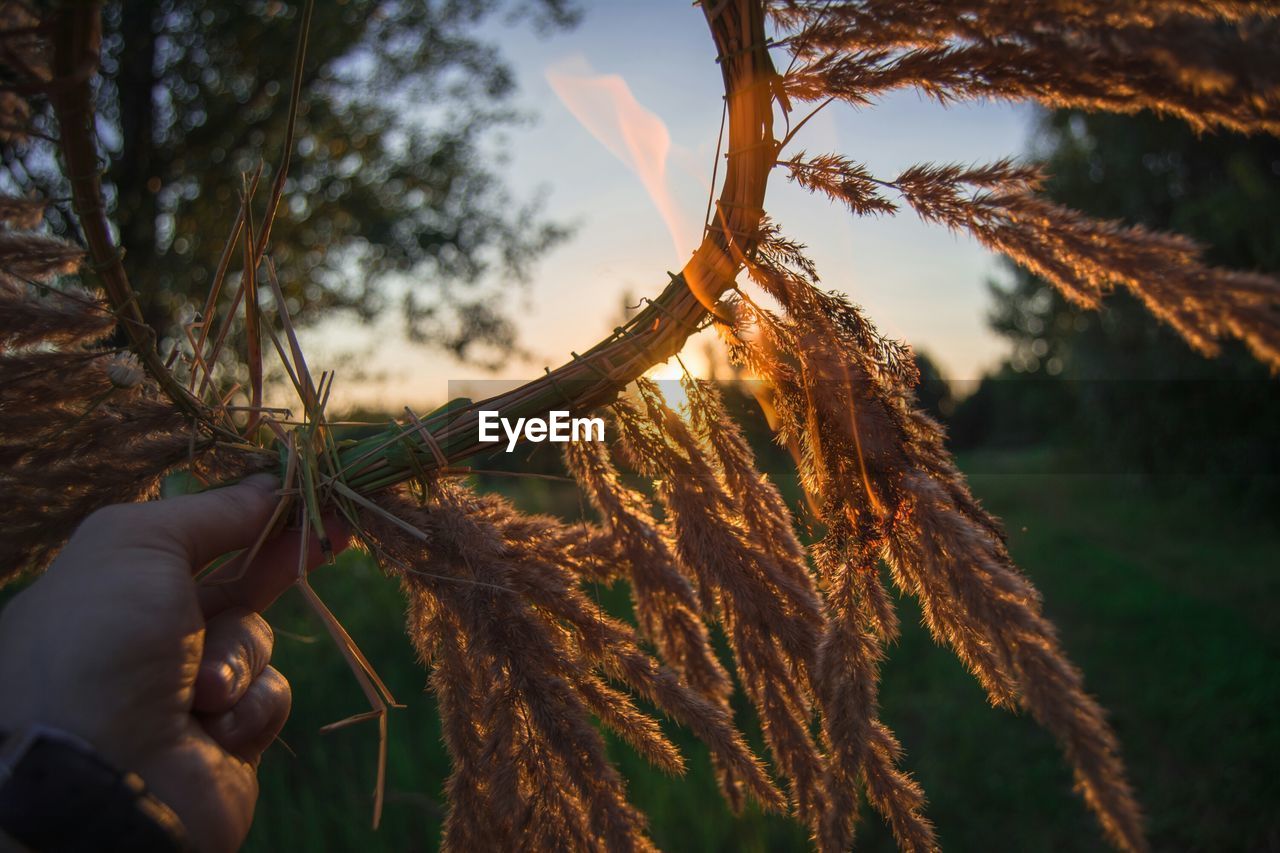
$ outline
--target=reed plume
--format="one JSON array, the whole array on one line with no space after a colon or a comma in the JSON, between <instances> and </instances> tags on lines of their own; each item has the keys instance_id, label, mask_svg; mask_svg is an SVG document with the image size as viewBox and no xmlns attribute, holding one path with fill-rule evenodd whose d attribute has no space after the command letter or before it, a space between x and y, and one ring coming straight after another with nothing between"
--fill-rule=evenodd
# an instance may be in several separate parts
<instances>
[{"instance_id":1,"label":"reed plume","mask_svg":"<svg viewBox=\"0 0 1280 853\"><path fill-rule=\"evenodd\" d=\"M788 33L788 43L798 61L782 82L789 96L801 101L835 97L862 105L891 90L910 87L942 102L983 98L1037 101L1049 106L1133 113L1145 109L1177 117L1199 130L1222 128L1243 132L1280 131L1280 73L1270 61L1278 32L1274 8L1260 3L1062 2L1047 9L998 0L979 0L962 6L938 1L907 5L889 0L835 3L781 0L770 7Z\"/></svg>"},{"instance_id":2,"label":"reed plume","mask_svg":"<svg viewBox=\"0 0 1280 853\"><path fill-rule=\"evenodd\" d=\"M1078 786L1113 841L1124 849L1144 849L1140 816L1119 759L1117 743L1096 703L1084 692L1079 674L1064 656L1051 625L1042 617L1039 596L1009 559L999 526L972 497L945 449L941 427L913 408L911 382L904 379L898 350L885 346L861 313L838 296L821 292L793 269L758 263L752 274L786 308L783 317L746 305L734 347L739 359L773 383L781 423L804 448L801 470L807 487L817 496L829 531L816 556L828 587L828 605L838 601L830 643L841 641L845 664L828 682L836 687L839 672L874 665L859 630L892 637L894 623L879 585L877 566L881 555L890 561L896 586L919 599L928 625L937 640L951 646L979 679L996 705L1025 707L1058 738L1075 769ZM893 787L906 814L912 814L917 793L901 782ZM890 816L901 845L915 847L895 818ZM865 729L856 741L867 751L878 740ZM896 745L885 740L882 754L896 756Z\"/></svg>"},{"instance_id":3,"label":"reed plume","mask_svg":"<svg viewBox=\"0 0 1280 853\"><path fill-rule=\"evenodd\" d=\"M446 842L460 851L491 843L504 848L532 843L538 848L647 849L644 820L627 802L623 781L606 757L592 715L665 772L681 773L684 761L653 720L639 710L628 695L608 685L604 676L620 682L699 735L719 762L760 804L776 808L781 802L763 768L734 729L728 708L646 654L632 628L607 615L582 591L579 581L585 571L576 551L563 545L591 531L546 519L528 520L503 501L443 485L425 507L394 496L385 500L385 509L425 533L431 545L384 521L372 520L365 530L370 541L400 575L410 600L410 633L424 662L433 665L448 745L455 761Z\"/></svg>"},{"instance_id":4,"label":"reed plume","mask_svg":"<svg viewBox=\"0 0 1280 853\"><path fill-rule=\"evenodd\" d=\"M128 357L96 346L110 335L115 325L112 314L96 295L74 286L58 289L56 280L75 271L83 252L65 241L31 230L44 206L21 199L0 199L0 380L0 494L5 494L5 535L0 538L0 581L45 567L75 527L87 514L108 503L133 501L152 493L162 472L187 457L189 439L182 419L131 371Z\"/></svg>"},{"instance_id":5,"label":"reed plume","mask_svg":"<svg viewBox=\"0 0 1280 853\"><path fill-rule=\"evenodd\" d=\"M656 387L642 380L638 404L622 400L614 405L624 452L647 475L661 478L658 494L671 519L671 533L681 564L694 574L703 601L715 610L735 655L739 676L761 719L764 734L782 773L792 780L791 796L800 816L808 822L816 820L823 807L819 786L821 759L806 722L811 718L808 673L820 623L816 599L806 573L802 579L780 565L774 556L755 547L719 477L686 423L667 407Z\"/></svg>"}]
</instances>

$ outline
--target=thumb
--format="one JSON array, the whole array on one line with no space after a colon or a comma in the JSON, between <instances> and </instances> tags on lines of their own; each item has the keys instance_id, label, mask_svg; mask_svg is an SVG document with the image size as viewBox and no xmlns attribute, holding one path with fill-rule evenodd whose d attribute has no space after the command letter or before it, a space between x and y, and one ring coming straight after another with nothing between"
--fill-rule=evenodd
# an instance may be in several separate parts
<instances>
[{"instance_id":1,"label":"thumb","mask_svg":"<svg viewBox=\"0 0 1280 853\"><path fill-rule=\"evenodd\" d=\"M232 485L200 493L139 504L110 507L91 515L74 538L92 538L95 546L138 547L167 552L197 571L219 556L251 546L269 520L279 499L276 493L278 482L272 475L258 474Z\"/></svg>"}]
</instances>

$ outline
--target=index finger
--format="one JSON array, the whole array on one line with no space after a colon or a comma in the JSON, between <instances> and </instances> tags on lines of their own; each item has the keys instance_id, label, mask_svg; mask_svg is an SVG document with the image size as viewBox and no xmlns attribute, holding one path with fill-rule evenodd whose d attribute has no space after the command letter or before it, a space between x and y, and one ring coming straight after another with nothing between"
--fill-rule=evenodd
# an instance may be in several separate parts
<instances>
[{"instance_id":1,"label":"index finger","mask_svg":"<svg viewBox=\"0 0 1280 853\"><path fill-rule=\"evenodd\" d=\"M239 556L216 569L203 579L198 589L200 604L206 619L230 607L237 606L260 612L264 611L286 590L298 580L300 563L307 573L326 560L319 539L312 531L306 544L305 561L303 560L301 530L287 529L264 542L251 564L246 567ZM334 553L342 552L351 540L348 525L335 513L325 513L323 520Z\"/></svg>"}]
</instances>

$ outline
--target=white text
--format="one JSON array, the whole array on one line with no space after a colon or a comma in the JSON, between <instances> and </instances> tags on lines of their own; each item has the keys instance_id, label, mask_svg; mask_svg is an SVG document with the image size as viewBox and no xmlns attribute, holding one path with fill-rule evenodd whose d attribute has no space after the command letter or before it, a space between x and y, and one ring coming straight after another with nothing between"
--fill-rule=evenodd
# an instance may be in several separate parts
<instances>
[{"instance_id":1,"label":"white text","mask_svg":"<svg viewBox=\"0 0 1280 853\"><path fill-rule=\"evenodd\" d=\"M571 418L569 411L550 411L547 418L536 417L511 419L502 417L497 410L479 410L479 440L484 443L501 442L500 428L507 441L506 452L512 452L521 439L533 442L549 441L557 443L604 440L604 420L600 418Z\"/></svg>"}]
</instances>

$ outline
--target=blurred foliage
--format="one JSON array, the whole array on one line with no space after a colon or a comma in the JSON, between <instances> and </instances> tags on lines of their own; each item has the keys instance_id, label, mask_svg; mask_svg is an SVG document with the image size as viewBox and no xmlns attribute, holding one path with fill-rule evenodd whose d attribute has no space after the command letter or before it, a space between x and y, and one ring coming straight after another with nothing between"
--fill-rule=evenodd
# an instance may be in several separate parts
<instances>
[{"instance_id":1,"label":"blurred foliage","mask_svg":"<svg viewBox=\"0 0 1280 853\"><path fill-rule=\"evenodd\" d=\"M563 229L540 220L537 203L512 200L493 170L501 130L522 119L509 105L515 86L511 70L483 36L500 21L527 23L544 30L573 25L577 15L569 0L479 0L427 3L386 0L324 0L316 2L303 77L295 149L270 248L293 309L304 321L341 307L366 320L391 306L387 280L401 274L407 286L394 290L411 336L479 360L497 360L513 342L513 330L495 294L526 274L530 262L564 235ZM116 0L105 5L98 134L109 164L103 173L108 206L126 254L124 262L150 322L168 332L202 302L240 203L245 174L265 165L253 215L260 224L283 145L303 2L274 0L228 3L209 0ZM10 189L65 200L69 194L48 142L34 136L29 144L3 152ZM76 228L64 201L49 214L54 229L66 234ZM36 132L51 136L57 130L46 111L35 120Z\"/></svg>"},{"instance_id":2,"label":"blurred foliage","mask_svg":"<svg viewBox=\"0 0 1280 853\"><path fill-rule=\"evenodd\" d=\"M1197 355L1126 293L1116 292L1095 313L1071 306L1044 282L1018 270L1007 284L993 284L992 326L1012 343L1012 357L959 406L950 426L956 446L1032 444L1052 440L1079 449L1094 463L1139 472L1169 482L1209 482L1246 500L1280 500L1280 450L1273 438L1280 418L1280 385L1240 347L1230 343L1216 360ZM1039 146L1051 177L1045 189L1052 198L1093 215L1183 233L1203 243L1214 265L1250 270L1280 272L1280 139L1226 134L1198 136L1181 124L1144 115L1125 117L1060 111L1042 118Z\"/></svg>"},{"instance_id":3,"label":"blurred foliage","mask_svg":"<svg viewBox=\"0 0 1280 853\"><path fill-rule=\"evenodd\" d=\"M1067 382L1057 376L1027 376L1006 362L980 380L971 393L956 404L950 417L945 418L952 448L1015 448L1040 445L1047 442L1067 443L1073 434L1078 409L1073 391Z\"/></svg>"},{"instance_id":4,"label":"blurred foliage","mask_svg":"<svg viewBox=\"0 0 1280 853\"><path fill-rule=\"evenodd\" d=\"M918 350L914 351L914 362L920 378L916 390L916 405L936 420L944 421L954 413L956 402L952 387L943 375L940 368L927 353Z\"/></svg>"}]
</instances>

